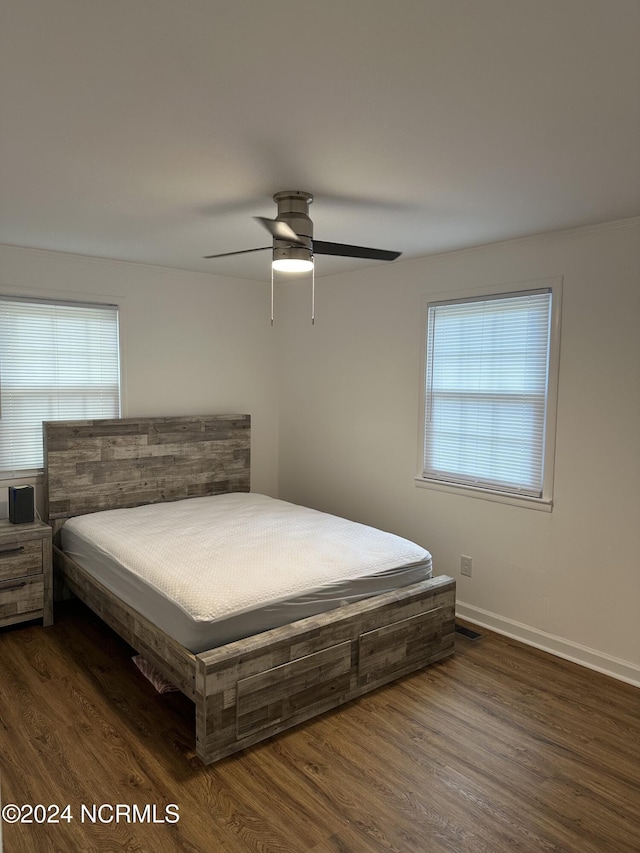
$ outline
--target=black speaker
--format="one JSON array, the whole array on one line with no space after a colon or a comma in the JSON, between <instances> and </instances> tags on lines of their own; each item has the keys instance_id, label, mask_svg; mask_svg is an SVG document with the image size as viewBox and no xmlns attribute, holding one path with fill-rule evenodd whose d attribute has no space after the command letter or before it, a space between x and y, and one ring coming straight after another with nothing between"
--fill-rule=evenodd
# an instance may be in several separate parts
<instances>
[{"instance_id":1,"label":"black speaker","mask_svg":"<svg viewBox=\"0 0 640 853\"><path fill-rule=\"evenodd\" d=\"M13 523L30 523L34 522L34 491L33 486L27 485L23 486L11 486L8 488L9 506L9 520Z\"/></svg>"}]
</instances>

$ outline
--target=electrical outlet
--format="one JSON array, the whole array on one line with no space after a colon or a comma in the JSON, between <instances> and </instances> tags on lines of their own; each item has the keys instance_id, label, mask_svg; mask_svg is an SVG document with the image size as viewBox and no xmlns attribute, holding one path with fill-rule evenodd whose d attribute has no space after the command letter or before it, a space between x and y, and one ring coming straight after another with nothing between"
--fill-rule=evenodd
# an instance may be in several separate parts
<instances>
[{"instance_id":1,"label":"electrical outlet","mask_svg":"<svg viewBox=\"0 0 640 853\"><path fill-rule=\"evenodd\" d=\"M469 556L461 555L461 574L468 577L472 577L472 558Z\"/></svg>"}]
</instances>

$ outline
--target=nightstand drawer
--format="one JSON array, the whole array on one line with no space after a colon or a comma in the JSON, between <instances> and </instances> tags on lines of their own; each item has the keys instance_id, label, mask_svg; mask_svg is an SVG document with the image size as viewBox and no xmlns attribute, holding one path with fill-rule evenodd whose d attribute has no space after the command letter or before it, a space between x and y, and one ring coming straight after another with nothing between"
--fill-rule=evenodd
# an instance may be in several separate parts
<instances>
[{"instance_id":1,"label":"nightstand drawer","mask_svg":"<svg viewBox=\"0 0 640 853\"><path fill-rule=\"evenodd\" d=\"M44 605L44 581L42 576L28 577L0 582L0 623L6 620L8 624L16 617L29 613L38 611L42 612Z\"/></svg>"},{"instance_id":2,"label":"nightstand drawer","mask_svg":"<svg viewBox=\"0 0 640 853\"><path fill-rule=\"evenodd\" d=\"M0 543L0 581L11 578L22 578L26 576L43 573L43 539L34 539L25 541L5 542Z\"/></svg>"}]
</instances>

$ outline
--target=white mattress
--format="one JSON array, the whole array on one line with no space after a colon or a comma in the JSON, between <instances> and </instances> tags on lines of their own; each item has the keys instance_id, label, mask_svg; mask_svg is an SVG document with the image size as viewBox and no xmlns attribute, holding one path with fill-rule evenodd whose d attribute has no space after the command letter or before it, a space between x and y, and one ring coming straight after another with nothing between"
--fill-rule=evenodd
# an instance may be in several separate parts
<instances>
[{"instance_id":1,"label":"white mattress","mask_svg":"<svg viewBox=\"0 0 640 853\"><path fill-rule=\"evenodd\" d=\"M94 513L69 519L62 529L62 549L108 589L187 648L195 653L431 577L431 556L427 550L401 537L324 513L254 493L235 493Z\"/></svg>"}]
</instances>

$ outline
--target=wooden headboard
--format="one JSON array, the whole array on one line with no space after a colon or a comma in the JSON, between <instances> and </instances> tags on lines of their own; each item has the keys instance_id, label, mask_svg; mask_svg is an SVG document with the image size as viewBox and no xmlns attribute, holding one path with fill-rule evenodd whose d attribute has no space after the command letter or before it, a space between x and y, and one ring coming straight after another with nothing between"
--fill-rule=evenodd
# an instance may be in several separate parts
<instances>
[{"instance_id":1,"label":"wooden headboard","mask_svg":"<svg viewBox=\"0 0 640 853\"><path fill-rule=\"evenodd\" d=\"M250 415L213 415L76 421L52 421L43 423L46 518L57 532L67 518L92 512L230 492L248 492L250 488Z\"/></svg>"}]
</instances>

